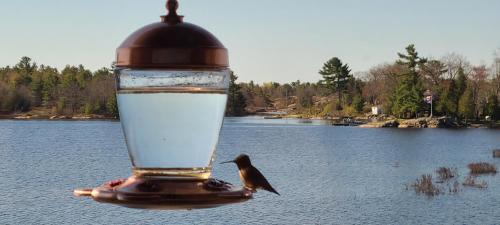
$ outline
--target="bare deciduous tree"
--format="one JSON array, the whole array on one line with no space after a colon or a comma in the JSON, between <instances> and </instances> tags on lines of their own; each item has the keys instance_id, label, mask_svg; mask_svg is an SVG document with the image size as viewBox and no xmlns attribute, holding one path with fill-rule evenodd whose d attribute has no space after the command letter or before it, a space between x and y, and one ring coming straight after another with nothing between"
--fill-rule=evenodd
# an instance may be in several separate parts
<instances>
[{"instance_id":1,"label":"bare deciduous tree","mask_svg":"<svg viewBox=\"0 0 500 225\"><path fill-rule=\"evenodd\" d=\"M441 62L443 62L446 67L447 72L446 75L446 79L455 79L459 72L460 68L464 69L465 74L469 74L471 70L471 65L470 63L465 56L461 55L457 53L450 53L441 58Z\"/></svg>"}]
</instances>

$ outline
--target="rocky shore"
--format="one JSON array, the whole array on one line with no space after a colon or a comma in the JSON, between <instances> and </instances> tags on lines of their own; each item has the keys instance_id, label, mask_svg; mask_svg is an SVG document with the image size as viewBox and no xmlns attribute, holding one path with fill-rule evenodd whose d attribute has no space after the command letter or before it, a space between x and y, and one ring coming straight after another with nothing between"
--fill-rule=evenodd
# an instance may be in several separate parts
<instances>
[{"instance_id":1,"label":"rocky shore","mask_svg":"<svg viewBox=\"0 0 500 225\"><path fill-rule=\"evenodd\" d=\"M330 120L334 126L358 126L362 128L459 128L470 127L474 128L485 127L498 127L498 124L485 124L481 123L477 124L470 124L466 126L462 123L449 117L424 117L413 119L398 119L392 116L388 116L384 115L383 116L345 117L329 117L325 118L317 117L310 117L299 115L280 115L279 118L296 118L303 119L326 120Z\"/></svg>"},{"instance_id":2,"label":"rocky shore","mask_svg":"<svg viewBox=\"0 0 500 225\"><path fill-rule=\"evenodd\" d=\"M466 126L448 117L442 117L436 118L424 117L422 118L404 120L400 120L396 119L379 122L372 122L364 124L359 127L370 128L461 128ZM477 126L482 126L481 124Z\"/></svg>"},{"instance_id":3,"label":"rocky shore","mask_svg":"<svg viewBox=\"0 0 500 225\"><path fill-rule=\"evenodd\" d=\"M10 114L8 115L0 115L0 119L11 120L117 120L117 118L107 116L103 115L94 115L96 114L88 115L53 115L21 114Z\"/></svg>"}]
</instances>

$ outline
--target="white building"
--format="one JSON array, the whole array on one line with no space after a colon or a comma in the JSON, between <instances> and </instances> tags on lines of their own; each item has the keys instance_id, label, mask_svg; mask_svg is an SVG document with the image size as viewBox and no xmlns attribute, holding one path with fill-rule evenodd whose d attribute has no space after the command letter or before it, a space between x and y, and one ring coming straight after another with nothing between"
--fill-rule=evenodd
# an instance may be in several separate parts
<instances>
[{"instance_id":1,"label":"white building","mask_svg":"<svg viewBox=\"0 0 500 225\"><path fill-rule=\"evenodd\" d=\"M378 115L382 114L382 111L380 107L379 106L376 106L372 107L372 115Z\"/></svg>"}]
</instances>

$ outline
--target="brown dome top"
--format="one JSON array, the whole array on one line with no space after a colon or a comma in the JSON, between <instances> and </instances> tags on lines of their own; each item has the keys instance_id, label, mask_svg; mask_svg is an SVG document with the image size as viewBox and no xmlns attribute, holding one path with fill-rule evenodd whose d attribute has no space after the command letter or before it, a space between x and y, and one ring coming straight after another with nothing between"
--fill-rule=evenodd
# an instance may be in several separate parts
<instances>
[{"instance_id":1,"label":"brown dome top","mask_svg":"<svg viewBox=\"0 0 500 225\"><path fill-rule=\"evenodd\" d=\"M167 5L170 11L169 15L162 17L162 22L150 24L136 31L125 40L117 50L117 66L128 68L176 68L180 69L197 68L223 68L228 67L228 54L227 50L221 42L212 34L206 30L193 24L182 22L182 17L177 15L175 11L169 8L177 5L170 5L170 0Z\"/></svg>"}]
</instances>

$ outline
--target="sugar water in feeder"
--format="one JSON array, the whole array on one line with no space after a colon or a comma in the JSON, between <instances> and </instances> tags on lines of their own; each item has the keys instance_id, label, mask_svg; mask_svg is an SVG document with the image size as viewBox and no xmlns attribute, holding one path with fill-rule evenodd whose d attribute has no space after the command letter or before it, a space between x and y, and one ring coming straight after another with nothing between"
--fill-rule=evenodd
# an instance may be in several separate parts
<instances>
[{"instance_id":1,"label":"sugar water in feeder","mask_svg":"<svg viewBox=\"0 0 500 225\"><path fill-rule=\"evenodd\" d=\"M131 70L127 69L119 72L118 105L125 135L135 174L153 174L175 176L191 175L201 178L209 178L213 156L218 140L227 101L227 90L229 83L229 70L201 71Z\"/></svg>"}]
</instances>

